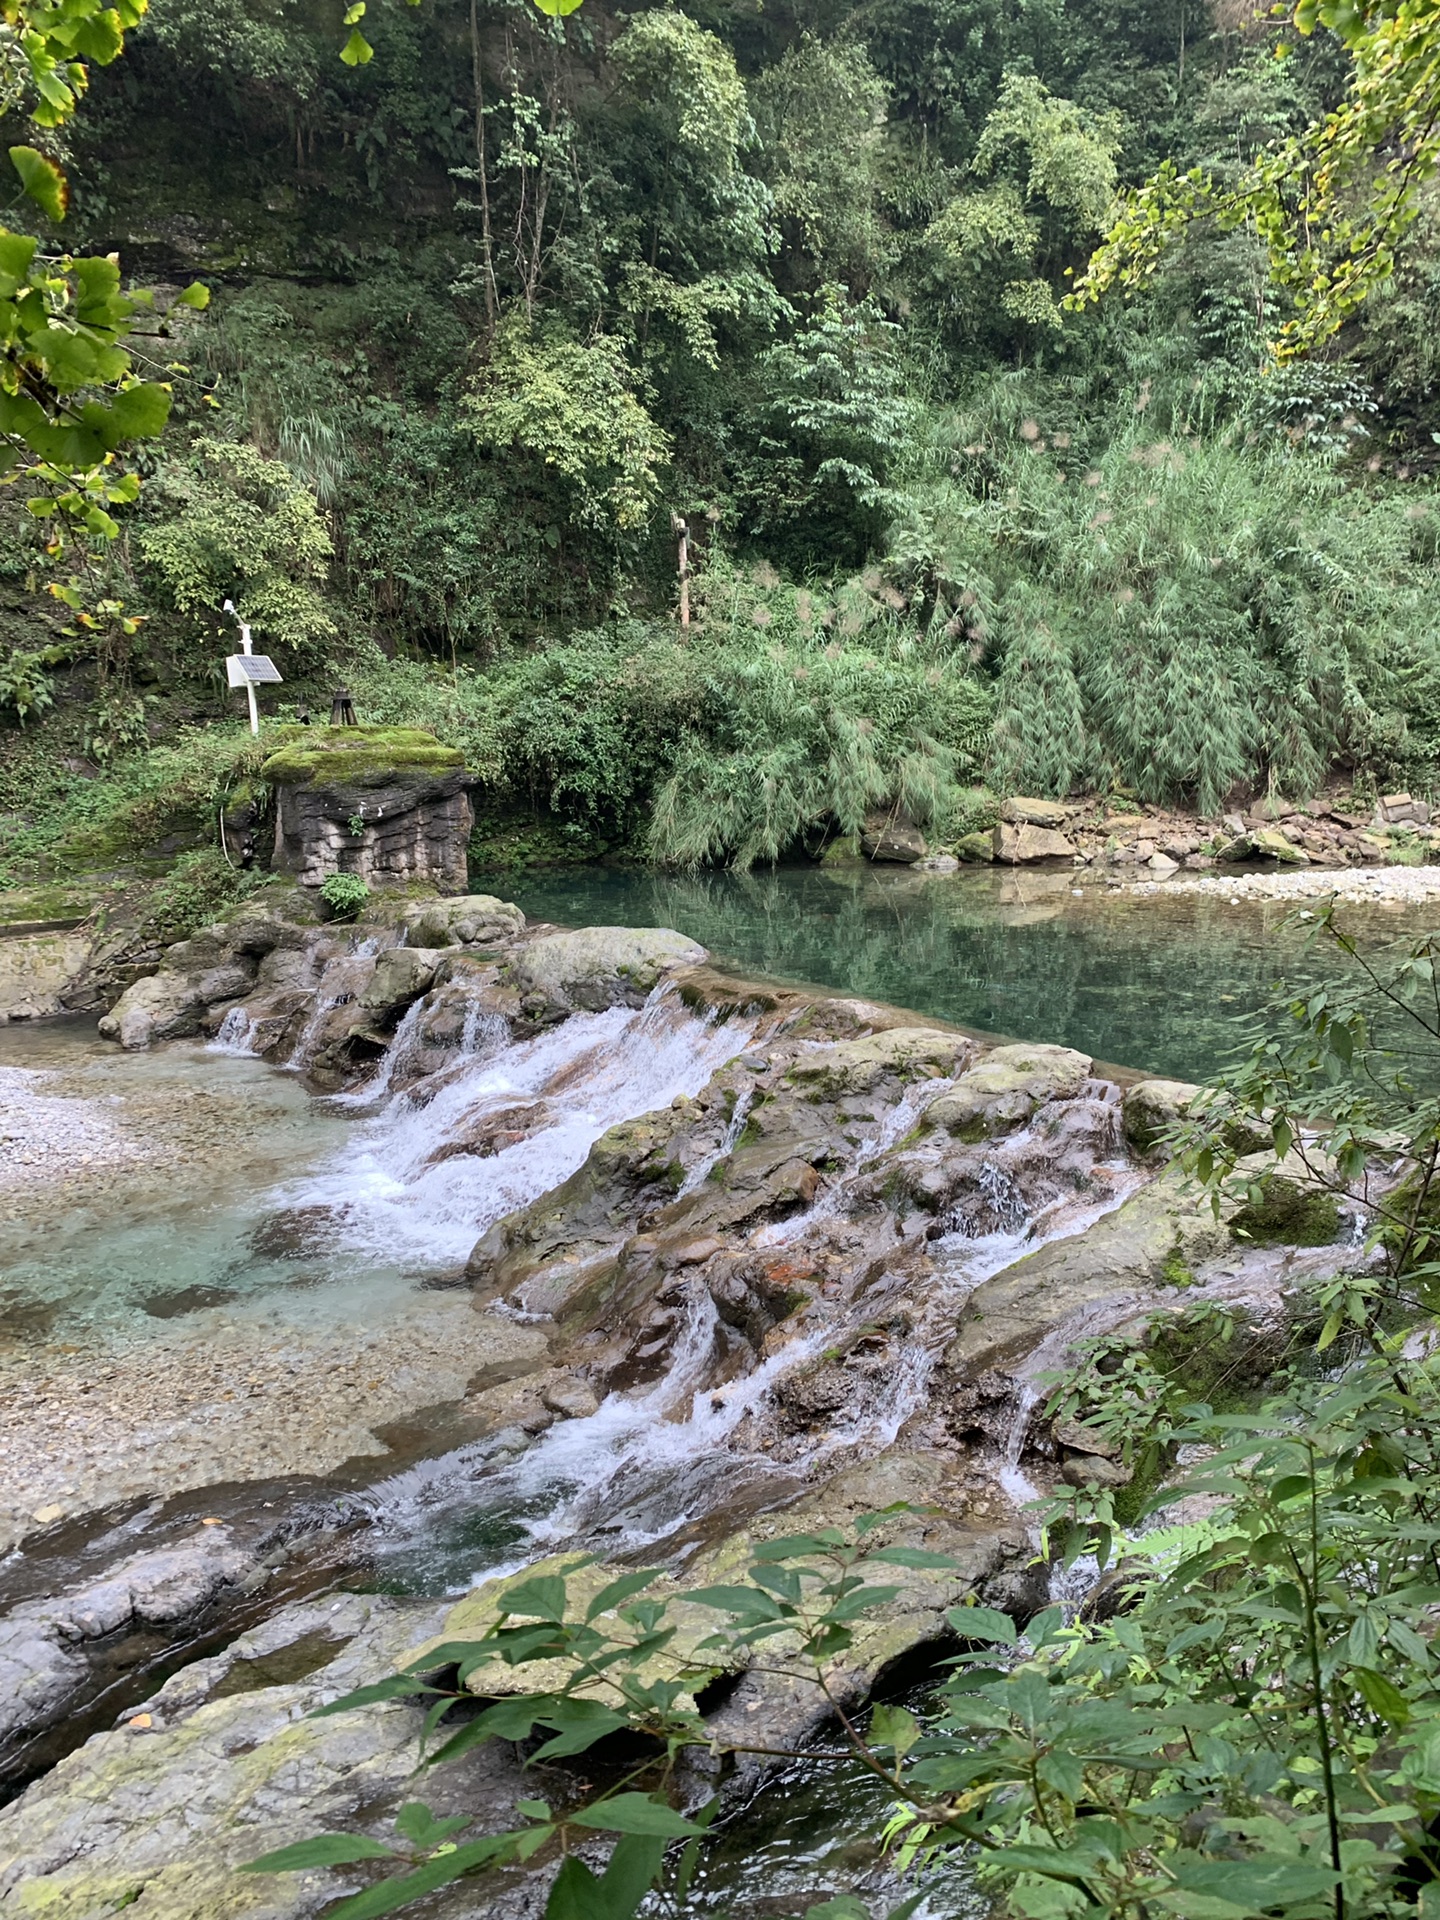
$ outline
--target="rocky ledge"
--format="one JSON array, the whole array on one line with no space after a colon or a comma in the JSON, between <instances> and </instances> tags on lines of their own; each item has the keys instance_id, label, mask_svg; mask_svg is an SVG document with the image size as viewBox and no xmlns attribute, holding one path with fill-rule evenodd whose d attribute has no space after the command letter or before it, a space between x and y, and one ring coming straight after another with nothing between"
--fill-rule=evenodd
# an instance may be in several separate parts
<instances>
[{"instance_id":1,"label":"rocky ledge","mask_svg":"<svg viewBox=\"0 0 1440 1920\"><path fill-rule=\"evenodd\" d=\"M1023 1500L1061 1480L1123 1487L1129 1475L1074 1426L1046 1421L1040 1379L1086 1334L1146 1340L1223 1305L1237 1329L1225 1349L1228 1377L1263 1376L1307 1307L1312 1283L1355 1255L1346 1207L1257 1156L1262 1201L1217 1219L1164 1168L1163 1138L1196 1089L1107 1072L1065 1047L994 1044L890 1007L732 978L669 930L533 928L507 903L483 896L437 901L351 932L250 913L171 949L160 971L128 988L103 1025L125 1047L205 1033L304 1069L319 1089L363 1086L447 1119L433 1159L496 1167L541 1164L578 1084L598 1102L616 1042L693 1063L664 1104L632 1107L529 1199L488 1223L466 1267L476 1307L525 1326L533 1341L498 1377L477 1378L462 1404L468 1432L495 1445L469 1472L473 1502L528 1513L530 1552L633 1553L666 1563L682 1647L700 1636L685 1591L735 1577L758 1540L895 1507L877 1538L947 1553L953 1570L899 1569L895 1595L828 1677L837 1700L858 1702L900 1657L945 1643L945 1611L969 1594L1025 1618L1048 1590ZM244 1859L320 1828L382 1834L410 1787L419 1714L393 1701L313 1722L308 1710L494 1618L502 1583L490 1579L454 1605L333 1595L286 1608L220 1653L189 1665L58 1764L0 1815L0 1913L77 1920L125 1906L141 1920L312 1915L337 1891L329 1876L236 1877ZM200 1607L262 1578L253 1549L187 1538L177 1561L137 1555L132 1540L71 1592L29 1597L0 1628L22 1733L75 1697L86 1636L165 1619L188 1591ZM781 1746L811 1737L825 1721L816 1697L742 1659L703 1694L718 1737L739 1724ZM502 1822L527 1787L509 1749L484 1749L426 1796ZM538 1859L529 1874L486 1893L488 1914L531 1915L553 1863ZM581 1487L533 1522L549 1458L586 1461ZM535 1067L523 1097L489 1064L523 1059ZM548 1035L578 1036L540 1072ZM490 1696L511 1682L483 1672L471 1684ZM472 1913L474 1894L427 1911Z\"/></svg>"}]
</instances>

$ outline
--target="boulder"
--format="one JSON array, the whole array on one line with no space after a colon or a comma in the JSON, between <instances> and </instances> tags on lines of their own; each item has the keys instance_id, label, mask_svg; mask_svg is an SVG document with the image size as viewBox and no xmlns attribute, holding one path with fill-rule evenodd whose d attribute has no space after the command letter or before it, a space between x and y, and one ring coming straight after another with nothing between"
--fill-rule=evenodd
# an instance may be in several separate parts
<instances>
[{"instance_id":1,"label":"boulder","mask_svg":"<svg viewBox=\"0 0 1440 1920\"><path fill-rule=\"evenodd\" d=\"M1014 825L1003 821L994 828L992 844L994 859L1003 864L1023 864L1053 859L1074 860L1075 848L1065 835L1051 828L1027 824Z\"/></svg>"},{"instance_id":2,"label":"boulder","mask_svg":"<svg viewBox=\"0 0 1440 1920\"><path fill-rule=\"evenodd\" d=\"M1309 856L1289 839L1283 831L1278 828L1262 826L1251 830L1248 837L1250 849L1256 857L1275 859L1283 864L1301 866L1309 864Z\"/></svg>"},{"instance_id":3,"label":"boulder","mask_svg":"<svg viewBox=\"0 0 1440 1920\"><path fill-rule=\"evenodd\" d=\"M867 819L860 843L863 857L875 862L911 864L924 858L928 850L924 835L913 824L903 821L893 821L881 814Z\"/></svg>"},{"instance_id":4,"label":"boulder","mask_svg":"<svg viewBox=\"0 0 1440 1920\"><path fill-rule=\"evenodd\" d=\"M543 936L526 947L513 964L514 979L523 994L538 994L551 1004L560 1008L599 1011L617 1005L640 1006L663 974L678 968L698 965L708 957L703 947L671 929L594 927Z\"/></svg>"},{"instance_id":5,"label":"boulder","mask_svg":"<svg viewBox=\"0 0 1440 1920\"><path fill-rule=\"evenodd\" d=\"M1189 1114L1192 1104L1201 1091L1197 1085L1164 1078L1154 1078L1138 1082L1126 1089L1122 1099L1124 1137L1138 1154L1149 1156L1160 1147L1164 1134Z\"/></svg>"},{"instance_id":6,"label":"boulder","mask_svg":"<svg viewBox=\"0 0 1440 1920\"><path fill-rule=\"evenodd\" d=\"M1004 802L1000 809L1001 820L1006 823L1059 829L1063 827L1071 811L1066 805L1052 800L1017 795Z\"/></svg>"},{"instance_id":7,"label":"boulder","mask_svg":"<svg viewBox=\"0 0 1440 1920\"><path fill-rule=\"evenodd\" d=\"M1061 1478L1068 1484L1077 1488L1092 1486L1104 1489L1116 1489L1128 1485L1132 1478L1132 1470L1121 1462L1097 1454L1068 1453L1061 1464Z\"/></svg>"},{"instance_id":8,"label":"boulder","mask_svg":"<svg viewBox=\"0 0 1440 1920\"><path fill-rule=\"evenodd\" d=\"M393 1024L433 983L441 956L439 952L416 947L396 947L382 952L377 958L369 981L358 996L356 1004L362 1011L362 1021L383 1026Z\"/></svg>"},{"instance_id":9,"label":"boulder","mask_svg":"<svg viewBox=\"0 0 1440 1920\"><path fill-rule=\"evenodd\" d=\"M125 1050L143 1050L157 1040L188 1037L198 1033L205 1005L191 977L165 969L134 982L122 995L116 1006L97 1023L101 1038L117 1041Z\"/></svg>"},{"instance_id":10,"label":"boulder","mask_svg":"<svg viewBox=\"0 0 1440 1920\"><path fill-rule=\"evenodd\" d=\"M440 949L456 945L494 945L517 937L525 931L526 917L519 908L494 896L484 895L463 895L430 902L408 923L405 942L411 947Z\"/></svg>"},{"instance_id":11,"label":"boulder","mask_svg":"<svg viewBox=\"0 0 1440 1920\"><path fill-rule=\"evenodd\" d=\"M976 864L990 864L996 858L993 835L989 832L973 832L963 836L956 842L955 851L959 861Z\"/></svg>"},{"instance_id":12,"label":"boulder","mask_svg":"<svg viewBox=\"0 0 1440 1920\"><path fill-rule=\"evenodd\" d=\"M1166 877L1178 870L1179 862L1162 851L1156 851L1146 863L1150 871L1160 877Z\"/></svg>"},{"instance_id":13,"label":"boulder","mask_svg":"<svg viewBox=\"0 0 1440 1920\"><path fill-rule=\"evenodd\" d=\"M950 873L958 870L960 862L956 856L942 853L928 856L915 863L917 870L940 873Z\"/></svg>"},{"instance_id":14,"label":"boulder","mask_svg":"<svg viewBox=\"0 0 1440 1920\"><path fill-rule=\"evenodd\" d=\"M940 1074L949 1075L974 1052L974 1042L960 1033L925 1027L901 1027L871 1036L817 1049L814 1054L798 1056L789 1069L789 1079L832 1098L871 1091L885 1077L905 1081Z\"/></svg>"},{"instance_id":15,"label":"boulder","mask_svg":"<svg viewBox=\"0 0 1440 1920\"><path fill-rule=\"evenodd\" d=\"M1039 1106L1050 1100L1075 1098L1090 1074L1092 1060L1081 1053L1058 1046L1021 1044L996 1048L976 1065L965 1072L950 1091L941 1095L925 1111L924 1124L970 1141L1008 1133L1027 1122Z\"/></svg>"},{"instance_id":16,"label":"boulder","mask_svg":"<svg viewBox=\"0 0 1440 1920\"><path fill-rule=\"evenodd\" d=\"M1407 792L1381 797L1377 810L1377 824L1395 825L1400 824L1428 825L1430 820L1430 809L1427 803L1413 799Z\"/></svg>"}]
</instances>

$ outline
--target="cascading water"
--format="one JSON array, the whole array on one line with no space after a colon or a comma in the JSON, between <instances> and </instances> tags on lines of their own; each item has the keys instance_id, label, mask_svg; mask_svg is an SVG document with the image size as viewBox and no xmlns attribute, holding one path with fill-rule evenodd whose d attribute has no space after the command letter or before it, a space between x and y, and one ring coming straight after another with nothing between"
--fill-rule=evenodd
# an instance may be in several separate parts
<instances>
[{"instance_id":1,"label":"cascading water","mask_svg":"<svg viewBox=\"0 0 1440 1920\"><path fill-rule=\"evenodd\" d=\"M329 1167L285 1192L283 1203L292 1208L323 1209L333 1218L341 1244L390 1260L421 1261L432 1269L465 1261L479 1236L495 1221L558 1185L581 1166L595 1140L611 1126L700 1091L725 1061L744 1048L752 1030L745 1022L708 1023L687 1012L675 991L660 986L638 1012L622 1008L572 1016L553 1030L451 1069L435 1096L418 1106L406 1093L394 1094ZM544 1103L541 1123L521 1141L487 1154L455 1152L453 1146L490 1116L526 1103Z\"/></svg>"}]
</instances>

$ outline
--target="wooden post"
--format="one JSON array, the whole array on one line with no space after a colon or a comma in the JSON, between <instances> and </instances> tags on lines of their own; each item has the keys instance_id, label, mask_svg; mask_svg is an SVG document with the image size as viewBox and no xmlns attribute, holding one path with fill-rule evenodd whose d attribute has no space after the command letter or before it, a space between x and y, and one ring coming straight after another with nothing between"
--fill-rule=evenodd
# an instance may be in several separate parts
<instances>
[{"instance_id":1,"label":"wooden post","mask_svg":"<svg viewBox=\"0 0 1440 1920\"><path fill-rule=\"evenodd\" d=\"M682 630L688 630L690 622L689 584L688 526L684 518L672 512L672 528L677 535L680 619Z\"/></svg>"}]
</instances>

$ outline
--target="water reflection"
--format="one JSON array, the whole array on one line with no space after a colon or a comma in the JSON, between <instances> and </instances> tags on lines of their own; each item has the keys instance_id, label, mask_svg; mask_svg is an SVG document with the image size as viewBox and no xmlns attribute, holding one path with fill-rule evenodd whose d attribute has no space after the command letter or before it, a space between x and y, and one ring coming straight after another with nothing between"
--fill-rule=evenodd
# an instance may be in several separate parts
<instances>
[{"instance_id":1,"label":"water reflection","mask_svg":"<svg viewBox=\"0 0 1440 1920\"><path fill-rule=\"evenodd\" d=\"M1009 872L978 869L947 875L858 866L786 868L744 875L721 872L688 878L600 868L493 878L482 883L516 900L531 917L569 924L668 925L704 943L715 956L744 969L847 990L995 1033L1074 1046L1102 1060L1188 1080L1208 1079L1247 1044L1251 1024L1282 977L1307 987L1340 971L1334 954L1308 945L1292 904L1189 894L1123 895L1064 871ZM1430 929L1437 919L1433 907L1355 907L1342 908L1342 919L1371 947Z\"/></svg>"}]
</instances>

